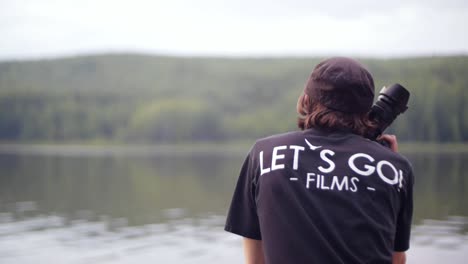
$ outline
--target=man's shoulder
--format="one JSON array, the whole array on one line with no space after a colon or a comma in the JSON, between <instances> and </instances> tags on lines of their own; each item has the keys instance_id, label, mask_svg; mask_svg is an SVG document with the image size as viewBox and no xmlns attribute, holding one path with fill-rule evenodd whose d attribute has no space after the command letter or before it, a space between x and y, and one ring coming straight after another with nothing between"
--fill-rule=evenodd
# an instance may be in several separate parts
<instances>
[{"instance_id":1,"label":"man's shoulder","mask_svg":"<svg viewBox=\"0 0 468 264\"><path fill-rule=\"evenodd\" d=\"M408 170L412 171L412 166L409 160L403 155L401 153L392 151L389 147L385 146L378 142L364 138L356 139L357 140L363 143L358 145L362 146L360 147L361 151L365 152L369 152L379 157L380 159L389 160L396 162L397 162L402 165Z\"/></svg>"},{"instance_id":2,"label":"man's shoulder","mask_svg":"<svg viewBox=\"0 0 468 264\"><path fill-rule=\"evenodd\" d=\"M255 146L276 145L291 144L298 141L303 139L303 131L290 131L288 132L272 135L262 138L258 139L255 143Z\"/></svg>"}]
</instances>

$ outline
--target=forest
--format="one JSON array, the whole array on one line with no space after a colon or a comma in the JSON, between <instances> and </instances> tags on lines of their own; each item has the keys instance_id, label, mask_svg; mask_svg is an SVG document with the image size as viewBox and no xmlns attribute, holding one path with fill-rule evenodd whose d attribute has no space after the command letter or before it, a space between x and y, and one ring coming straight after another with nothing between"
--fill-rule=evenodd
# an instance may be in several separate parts
<instances>
[{"instance_id":1,"label":"forest","mask_svg":"<svg viewBox=\"0 0 468 264\"><path fill-rule=\"evenodd\" d=\"M253 139L296 129L296 102L312 69L322 58L231 58L201 57L173 57L138 54L104 54L53 59L0 62L0 142L87 142L98 141L148 143L220 142ZM376 80L376 95L383 86L399 83L406 87L411 93L408 110L393 123L389 130L397 135L401 141L424 142L466 142L468 138L468 91L468 56L437 56L431 57L380 59L363 58L359 60L366 64Z\"/></svg>"}]
</instances>

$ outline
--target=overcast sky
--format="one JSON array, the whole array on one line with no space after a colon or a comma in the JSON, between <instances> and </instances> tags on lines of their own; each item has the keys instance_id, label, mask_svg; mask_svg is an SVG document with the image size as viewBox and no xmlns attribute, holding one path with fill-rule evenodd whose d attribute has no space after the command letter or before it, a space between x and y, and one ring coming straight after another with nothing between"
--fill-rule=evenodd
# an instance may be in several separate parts
<instances>
[{"instance_id":1,"label":"overcast sky","mask_svg":"<svg viewBox=\"0 0 468 264\"><path fill-rule=\"evenodd\" d=\"M122 1L114 0L0 0L0 59L35 58L106 52L133 52L178 55L247 56L278 56L289 55L300 56L327 55L372 56L385 57L415 55L468 54L468 0L395 0L389 1L367 0L322 1L304 0L140 0Z\"/></svg>"}]
</instances>

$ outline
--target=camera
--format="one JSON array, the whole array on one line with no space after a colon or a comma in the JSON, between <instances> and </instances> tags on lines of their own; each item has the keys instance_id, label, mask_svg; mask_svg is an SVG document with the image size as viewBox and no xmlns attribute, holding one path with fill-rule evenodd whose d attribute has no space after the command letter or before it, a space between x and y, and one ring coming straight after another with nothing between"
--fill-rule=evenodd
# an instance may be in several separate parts
<instances>
[{"instance_id":1,"label":"camera","mask_svg":"<svg viewBox=\"0 0 468 264\"><path fill-rule=\"evenodd\" d=\"M410 95L409 91L400 84L396 83L389 87L388 88L384 86L380 92L377 100L369 112L369 119L377 124L377 128L369 133L368 138L375 141L377 137L382 134L385 129L394 121L399 114L403 113L408 109L407 104L409 100Z\"/></svg>"}]
</instances>

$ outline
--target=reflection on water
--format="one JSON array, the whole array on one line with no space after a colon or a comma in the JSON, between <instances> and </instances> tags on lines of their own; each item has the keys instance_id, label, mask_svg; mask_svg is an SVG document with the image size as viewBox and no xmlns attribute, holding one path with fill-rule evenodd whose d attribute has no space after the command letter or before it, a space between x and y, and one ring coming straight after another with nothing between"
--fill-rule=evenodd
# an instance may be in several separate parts
<instances>
[{"instance_id":1,"label":"reflection on water","mask_svg":"<svg viewBox=\"0 0 468 264\"><path fill-rule=\"evenodd\" d=\"M1 263L122 263L214 263L221 259L227 258L234 263L239 263L242 259L241 255L230 249L238 246L238 239L223 232L219 228L225 217L216 216L194 219L189 218L173 219L166 219L165 222L128 227L125 219L106 219L102 221L94 221L78 220L68 221L60 217L48 216L39 216L26 220L20 220L13 223L3 223L0 232L0 257Z\"/></svg>"},{"instance_id":2,"label":"reflection on water","mask_svg":"<svg viewBox=\"0 0 468 264\"><path fill-rule=\"evenodd\" d=\"M225 263L240 263L242 258L239 238L222 231L225 215L244 154L221 155L207 152L171 155L159 152L135 151L120 156L117 152L100 151L91 153L67 151L67 155L50 150L43 155L36 150L32 153L0 154L0 263L132 263L136 262L181 263L213 263L221 260ZM415 153L408 156L413 164L416 175L415 196L415 214L412 244L409 260L413 262L436 263L443 260L452 263L464 263L468 251L468 181L464 172L468 170L468 153L432 154Z\"/></svg>"}]
</instances>

